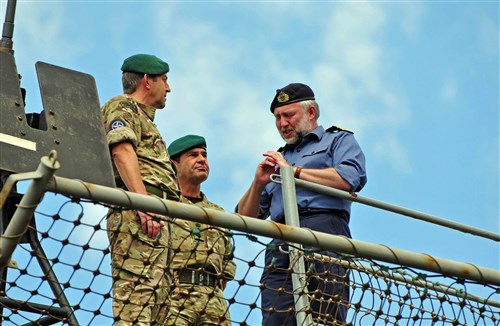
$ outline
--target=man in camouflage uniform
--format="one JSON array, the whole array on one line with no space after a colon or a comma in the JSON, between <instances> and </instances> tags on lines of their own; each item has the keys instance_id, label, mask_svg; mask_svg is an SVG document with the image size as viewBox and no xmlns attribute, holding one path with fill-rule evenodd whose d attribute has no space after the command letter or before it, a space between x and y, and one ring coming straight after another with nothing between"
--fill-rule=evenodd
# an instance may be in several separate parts
<instances>
[{"instance_id":1,"label":"man in camouflage uniform","mask_svg":"<svg viewBox=\"0 0 500 326\"><path fill-rule=\"evenodd\" d=\"M232 238L228 235L227 230L199 223L176 219L172 224L172 246L174 250L174 257L171 266L173 272L175 287L171 294L170 310L163 325L187 326L202 325L231 325L228 306L223 294L227 281L234 278L236 266L232 260L233 254ZM223 210L220 206L210 202L200 188L200 184L208 178L209 172L205 139L201 136L187 135L172 142L168 150L177 168L182 192L182 202L212 209Z\"/></svg>"},{"instance_id":2,"label":"man in camouflage uniform","mask_svg":"<svg viewBox=\"0 0 500 326\"><path fill-rule=\"evenodd\" d=\"M152 194L165 199L180 201L180 192L175 167L169 157L166 146L156 126L153 122L156 110L165 107L167 93L171 91L167 80L168 64L153 55L137 54L126 59L121 68L124 93L109 100L102 108L102 113L107 139L114 165L114 170L117 186L129 191L144 194ZM171 276L168 272L167 266L169 262L170 227L166 217L138 211L114 209L110 211L107 224L112 257L113 295L113 312L115 319L115 325L148 325L155 324L161 309L166 309L165 304L171 284Z\"/></svg>"}]
</instances>

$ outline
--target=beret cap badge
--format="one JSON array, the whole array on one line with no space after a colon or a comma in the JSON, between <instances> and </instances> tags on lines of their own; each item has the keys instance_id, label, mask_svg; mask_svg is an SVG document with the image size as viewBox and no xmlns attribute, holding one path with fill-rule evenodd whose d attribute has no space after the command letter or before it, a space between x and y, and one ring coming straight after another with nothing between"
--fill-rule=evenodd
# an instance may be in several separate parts
<instances>
[{"instance_id":1,"label":"beret cap badge","mask_svg":"<svg viewBox=\"0 0 500 326\"><path fill-rule=\"evenodd\" d=\"M278 94L277 99L277 100L279 103L283 103L288 101L289 99L289 95L282 91Z\"/></svg>"}]
</instances>

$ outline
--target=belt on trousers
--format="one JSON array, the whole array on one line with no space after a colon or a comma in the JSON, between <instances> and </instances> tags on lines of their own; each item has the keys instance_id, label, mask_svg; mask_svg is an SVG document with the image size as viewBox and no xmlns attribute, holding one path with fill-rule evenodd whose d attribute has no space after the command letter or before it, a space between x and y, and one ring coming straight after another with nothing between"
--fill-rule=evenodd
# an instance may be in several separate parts
<instances>
[{"instance_id":1,"label":"belt on trousers","mask_svg":"<svg viewBox=\"0 0 500 326\"><path fill-rule=\"evenodd\" d=\"M217 275L204 271L184 269L174 271L174 275L177 274L178 281L181 283L186 283L190 284L203 285L207 286L214 287L218 286L218 279Z\"/></svg>"},{"instance_id":2,"label":"belt on trousers","mask_svg":"<svg viewBox=\"0 0 500 326\"><path fill-rule=\"evenodd\" d=\"M308 217L323 214L334 215L342 218L346 220L347 222L348 218L348 217L346 212L342 210L330 209L299 209L298 213L300 217Z\"/></svg>"},{"instance_id":3,"label":"belt on trousers","mask_svg":"<svg viewBox=\"0 0 500 326\"><path fill-rule=\"evenodd\" d=\"M145 185L146 191L159 197L164 199L168 199L168 193L160 188L152 185L146 184Z\"/></svg>"}]
</instances>

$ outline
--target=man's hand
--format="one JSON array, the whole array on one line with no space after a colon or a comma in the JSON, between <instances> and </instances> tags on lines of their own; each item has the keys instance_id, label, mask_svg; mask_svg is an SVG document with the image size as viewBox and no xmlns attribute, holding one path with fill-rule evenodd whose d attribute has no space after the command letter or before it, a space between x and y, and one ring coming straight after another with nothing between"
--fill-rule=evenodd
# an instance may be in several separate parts
<instances>
[{"instance_id":1,"label":"man's hand","mask_svg":"<svg viewBox=\"0 0 500 326\"><path fill-rule=\"evenodd\" d=\"M155 239L159 238L159 234L161 230L161 228L165 225L163 221L157 219L154 214L150 213L138 212L140 218L141 226L141 230L150 237L150 238Z\"/></svg>"},{"instance_id":2,"label":"man's hand","mask_svg":"<svg viewBox=\"0 0 500 326\"><path fill-rule=\"evenodd\" d=\"M259 163L258 167L257 167L254 179L255 183L261 187L259 188L262 188L270 182L270 176L273 174L278 173L275 168L275 164L272 163L269 159L265 159L263 162Z\"/></svg>"},{"instance_id":3,"label":"man's hand","mask_svg":"<svg viewBox=\"0 0 500 326\"><path fill-rule=\"evenodd\" d=\"M276 170L272 173L280 173L279 169L283 168L284 167L291 166L285 159L281 153L276 151L268 151L263 154L266 158L261 164L264 163L269 166L273 167L274 170L277 165L280 168Z\"/></svg>"},{"instance_id":4,"label":"man's hand","mask_svg":"<svg viewBox=\"0 0 500 326\"><path fill-rule=\"evenodd\" d=\"M302 169L301 179L334 188L346 191L350 191L351 185L344 179L340 175L333 167L327 167L329 168L311 169ZM276 166L280 167L273 173L279 174L281 168L291 166L285 159L280 152L272 151L268 151L263 154L266 158L259 166L264 165L268 167L273 167L273 170Z\"/></svg>"},{"instance_id":5,"label":"man's hand","mask_svg":"<svg viewBox=\"0 0 500 326\"><path fill-rule=\"evenodd\" d=\"M270 176L273 174L279 174L280 170L278 169L288 166L290 166L281 153L274 151L268 151L263 154L266 158L258 165L257 170L255 176L255 182L260 185L263 186L270 182Z\"/></svg>"}]
</instances>

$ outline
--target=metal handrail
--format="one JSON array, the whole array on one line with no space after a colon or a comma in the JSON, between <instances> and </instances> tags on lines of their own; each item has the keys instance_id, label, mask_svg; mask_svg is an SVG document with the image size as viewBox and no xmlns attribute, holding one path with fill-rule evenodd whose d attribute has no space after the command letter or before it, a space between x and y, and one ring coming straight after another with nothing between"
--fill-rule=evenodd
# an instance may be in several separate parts
<instances>
[{"instance_id":1,"label":"metal handrail","mask_svg":"<svg viewBox=\"0 0 500 326\"><path fill-rule=\"evenodd\" d=\"M325 186L299 179L294 179L296 186L302 187L323 194L336 197L374 207L393 212L397 214L403 215L427 222L439 225L484 238L500 242L500 234L486 230L448 220L410 209L409 209L356 194ZM271 180L276 183L282 183L278 179L279 175L275 174L271 176Z\"/></svg>"},{"instance_id":2,"label":"metal handrail","mask_svg":"<svg viewBox=\"0 0 500 326\"><path fill-rule=\"evenodd\" d=\"M426 271L434 272L463 279L491 285L500 286L500 272L493 269L432 256L427 254L417 253L378 244L374 244L339 236L309 230L237 214L210 209L145 195L93 184L81 181L54 176L48 184L48 190L57 193L72 197L81 198L123 207L150 212L231 229L309 246L319 247L336 252L417 268Z\"/></svg>"}]
</instances>

